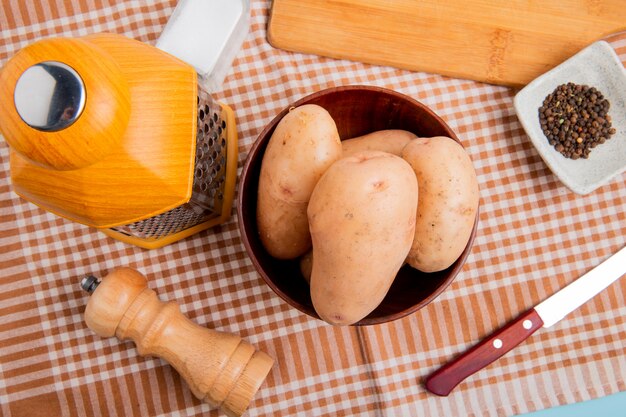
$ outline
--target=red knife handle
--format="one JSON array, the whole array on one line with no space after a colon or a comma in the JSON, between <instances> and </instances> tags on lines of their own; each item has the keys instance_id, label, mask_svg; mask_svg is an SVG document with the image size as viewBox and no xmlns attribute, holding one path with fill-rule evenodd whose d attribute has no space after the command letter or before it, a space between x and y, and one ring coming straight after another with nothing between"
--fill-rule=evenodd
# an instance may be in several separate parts
<instances>
[{"instance_id":1,"label":"red knife handle","mask_svg":"<svg viewBox=\"0 0 626 417\"><path fill-rule=\"evenodd\" d=\"M469 376L490 364L524 341L543 325L543 321L534 309L530 309L461 355L435 371L426 378L425 387L431 392L441 396L447 396L455 386Z\"/></svg>"}]
</instances>

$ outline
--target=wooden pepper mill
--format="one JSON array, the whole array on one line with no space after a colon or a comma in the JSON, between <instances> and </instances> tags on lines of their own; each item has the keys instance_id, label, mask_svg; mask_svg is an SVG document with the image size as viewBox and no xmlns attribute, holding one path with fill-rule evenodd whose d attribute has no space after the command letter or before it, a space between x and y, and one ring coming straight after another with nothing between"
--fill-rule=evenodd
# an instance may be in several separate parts
<instances>
[{"instance_id":1,"label":"wooden pepper mill","mask_svg":"<svg viewBox=\"0 0 626 417\"><path fill-rule=\"evenodd\" d=\"M223 333L199 326L183 316L175 302L161 302L155 292L147 287L147 280L143 275L131 268L118 268L99 281L93 275L82 280L81 287L92 295L86 305L85 320L89 328L99 335L105 337L115 336L121 340L130 339L135 342L140 355L158 356L169 362L187 382L196 397L214 407L219 408L229 416L239 416L243 414L273 365L274 360L263 352L259 351L236 335Z\"/></svg>"}]
</instances>

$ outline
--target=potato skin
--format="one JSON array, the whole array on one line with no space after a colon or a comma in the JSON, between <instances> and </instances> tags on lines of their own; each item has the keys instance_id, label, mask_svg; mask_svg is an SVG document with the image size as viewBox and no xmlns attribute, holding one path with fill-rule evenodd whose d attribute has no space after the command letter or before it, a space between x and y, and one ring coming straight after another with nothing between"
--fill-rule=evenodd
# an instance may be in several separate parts
<instances>
[{"instance_id":1,"label":"potato skin","mask_svg":"<svg viewBox=\"0 0 626 417\"><path fill-rule=\"evenodd\" d=\"M293 109L278 123L265 151L260 172L257 202L257 225L261 242L270 255L279 259L293 259L307 252L311 246L311 242L306 211L310 196L318 180L330 165L341 156L341 143L334 120L326 110L316 105L304 105Z\"/></svg>"},{"instance_id":2,"label":"potato skin","mask_svg":"<svg viewBox=\"0 0 626 417\"><path fill-rule=\"evenodd\" d=\"M310 282L312 303L316 311L323 320L334 325L350 325L364 318L380 304L404 262L413 241L418 192L417 181L409 164L397 156L377 151L367 151L338 160L330 167L318 182L309 202L308 215L313 247L313 258Z\"/></svg>"},{"instance_id":3,"label":"potato skin","mask_svg":"<svg viewBox=\"0 0 626 417\"><path fill-rule=\"evenodd\" d=\"M399 156L401 156L403 148L411 140L418 137L410 131L395 129L377 131L361 136L342 141L343 157L349 156L367 150L374 150L386 152Z\"/></svg>"},{"instance_id":4,"label":"potato skin","mask_svg":"<svg viewBox=\"0 0 626 417\"><path fill-rule=\"evenodd\" d=\"M313 259L312 250L300 257L299 262L299 266L300 272L307 283L310 284L310 279Z\"/></svg>"},{"instance_id":5,"label":"potato skin","mask_svg":"<svg viewBox=\"0 0 626 417\"><path fill-rule=\"evenodd\" d=\"M479 190L475 171L469 156L460 144L448 137L416 138L404 148L402 156L413 168L418 181L420 193L418 200L415 237L406 262L422 272L433 272L446 269L456 261L467 245L475 222L479 201Z\"/></svg>"}]
</instances>

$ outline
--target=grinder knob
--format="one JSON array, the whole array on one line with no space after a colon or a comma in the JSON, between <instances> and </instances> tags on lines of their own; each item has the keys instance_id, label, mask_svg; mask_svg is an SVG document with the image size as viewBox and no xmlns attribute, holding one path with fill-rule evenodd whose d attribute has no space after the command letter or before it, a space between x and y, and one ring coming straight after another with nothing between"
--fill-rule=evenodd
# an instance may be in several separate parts
<instances>
[{"instance_id":1,"label":"grinder knob","mask_svg":"<svg viewBox=\"0 0 626 417\"><path fill-rule=\"evenodd\" d=\"M273 359L263 352L259 351L236 335L223 333L199 326L184 316L174 302L162 303L155 292L147 287L146 277L131 268L120 268L113 271L99 282L93 277L84 278L81 287L92 294L85 309L85 320L89 328L99 335L104 337L117 336L120 340L131 339L136 343L139 354L161 357L172 365L188 383L195 396L214 407L218 407L229 416L239 416L243 414L273 365Z\"/></svg>"},{"instance_id":2,"label":"grinder knob","mask_svg":"<svg viewBox=\"0 0 626 417\"><path fill-rule=\"evenodd\" d=\"M8 61L0 71L0 129L5 140L21 157L40 167L55 171L70 171L86 167L102 160L114 152L120 145L127 128L131 111L130 89L125 76L117 62L101 48L84 39L52 38L38 41L23 48Z\"/></svg>"}]
</instances>

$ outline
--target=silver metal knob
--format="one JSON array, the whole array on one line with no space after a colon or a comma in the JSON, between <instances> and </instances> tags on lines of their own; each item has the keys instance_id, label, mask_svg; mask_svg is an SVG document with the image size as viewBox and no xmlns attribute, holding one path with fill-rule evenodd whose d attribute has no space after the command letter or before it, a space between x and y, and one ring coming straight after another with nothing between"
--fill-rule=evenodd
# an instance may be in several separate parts
<instances>
[{"instance_id":1,"label":"silver metal knob","mask_svg":"<svg viewBox=\"0 0 626 417\"><path fill-rule=\"evenodd\" d=\"M46 61L31 66L20 76L15 87L14 98L15 107L21 119L31 127L41 131L57 131L72 125L80 116L85 106L86 93L83 81L77 72L69 66L63 63L55 61Z\"/></svg>"},{"instance_id":2,"label":"silver metal knob","mask_svg":"<svg viewBox=\"0 0 626 417\"><path fill-rule=\"evenodd\" d=\"M81 281L80 285L82 289L90 294L92 294L100 283L97 278L91 275L84 277Z\"/></svg>"}]
</instances>

